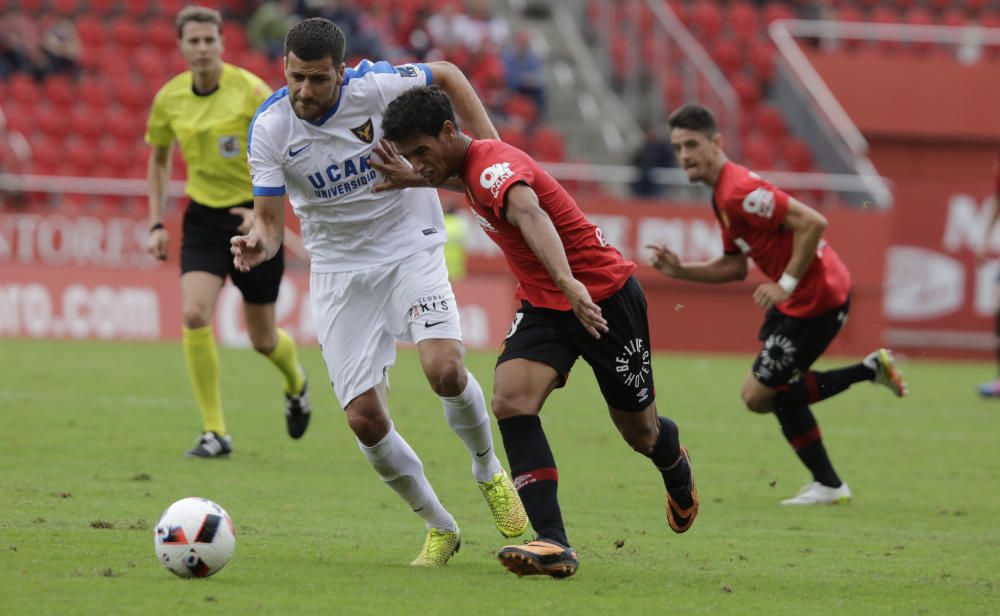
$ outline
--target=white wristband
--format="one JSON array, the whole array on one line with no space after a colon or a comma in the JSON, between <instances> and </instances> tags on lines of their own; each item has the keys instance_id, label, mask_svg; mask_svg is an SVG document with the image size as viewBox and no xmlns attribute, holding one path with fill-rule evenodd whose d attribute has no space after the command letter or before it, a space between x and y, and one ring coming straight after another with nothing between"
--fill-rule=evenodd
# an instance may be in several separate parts
<instances>
[{"instance_id":1,"label":"white wristband","mask_svg":"<svg viewBox=\"0 0 1000 616\"><path fill-rule=\"evenodd\" d=\"M793 293L798 284L799 280L786 272L782 274L782 275L777 284L786 292L789 294Z\"/></svg>"}]
</instances>

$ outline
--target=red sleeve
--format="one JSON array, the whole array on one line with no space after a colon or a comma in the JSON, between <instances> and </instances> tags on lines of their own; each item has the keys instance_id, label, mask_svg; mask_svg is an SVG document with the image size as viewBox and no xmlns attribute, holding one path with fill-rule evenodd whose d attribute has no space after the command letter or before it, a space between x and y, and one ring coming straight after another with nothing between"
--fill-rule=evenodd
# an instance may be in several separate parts
<instances>
[{"instance_id":1,"label":"red sleeve","mask_svg":"<svg viewBox=\"0 0 1000 616\"><path fill-rule=\"evenodd\" d=\"M734 226L743 225L762 231L776 231L784 221L788 211L788 195L782 191L762 180L754 178L749 179L734 186L732 190L723 200L725 210Z\"/></svg>"},{"instance_id":2,"label":"red sleeve","mask_svg":"<svg viewBox=\"0 0 1000 616\"><path fill-rule=\"evenodd\" d=\"M504 198L508 189L520 181L531 186L535 178L528 156L514 148L507 146L494 148L484 153L473 162L473 178L477 178L473 183L473 190L478 202L490 206L498 218L503 218Z\"/></svg>"}]
</instances>

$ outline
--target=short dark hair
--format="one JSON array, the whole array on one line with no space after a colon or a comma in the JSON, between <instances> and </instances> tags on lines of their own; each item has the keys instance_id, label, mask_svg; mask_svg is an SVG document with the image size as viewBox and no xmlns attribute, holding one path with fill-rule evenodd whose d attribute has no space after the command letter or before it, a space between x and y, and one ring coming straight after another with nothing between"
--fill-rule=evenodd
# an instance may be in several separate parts
<instances>
[{"instance_id":1,"label":"short dark hair","mask_svg":"<svg viewBox=\"0 0 1000 616\"><path fill-rule=\"evenodd\" d=\"M221 35L222 22L223 24L221 13L214 9L206 7L194 5L187 5L178 14L175 20L178 39L183 39L183 29L186 24L191 22L206 23L214 24Z\"/></svg>"},{"instance_id":2,"label":"short dark hair","mask_svg":"<svg viewBox=\"0 0 1000 616\"><path fill-rule=\"evenodd\" d=\"M303 61L320 60L327 57L331 58L335 66L339 66L344 60L346 44L346 39L344 33L336 24L329 20L317 17L303 20L295 24L286 35L284 43L284 53L286 57L290 51Z\"/></svg>"},{"instance_id":3,"label":"short dark hair","mask_svg":"<svg viewBox=\"0 0 1000 616\"><path fill-rule=\"evenodd\" d=\"M671 130L676 129L685 129L699 132L710 138L718 133L718 126L715 118L711 111L702 106L694 104L685 104L669 115L668 124Z\"/></svg>"},{"instance_id":4,"label":"short dark hair","mask_svg":"<svg viewBox=\"0 0 1000 616\"><path fill-rule=\"evenodd\" d=\"M447 94L438 86L418 86L408 90L392 101L383 114L382 129L384 136L391 141L403 140L419 134L436 137L441 133L445 121L450 121L457 126L457 122L451 102Z\"/></svg>"}]
</instances>

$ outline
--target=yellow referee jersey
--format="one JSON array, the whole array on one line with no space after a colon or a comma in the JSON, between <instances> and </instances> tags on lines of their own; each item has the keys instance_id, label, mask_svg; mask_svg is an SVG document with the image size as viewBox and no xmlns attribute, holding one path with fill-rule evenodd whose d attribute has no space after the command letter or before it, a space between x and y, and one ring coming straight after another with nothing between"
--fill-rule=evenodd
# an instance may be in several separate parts
<instances>
[{"instance_id":1,"label":"yellow referee jersey","mask_svg":"<svg viewBox=\"0 0 1000 616\"><path fill-rule=\"evenodd\" d=\"M196 202L211 207L226 207L253 200L252 189L246 155L249 125L259 105L270 96L271 91L267 84L254 74L236 66L224 64L218 88L210 94L198 95L193 91L193 77L190 71L179 74L164 85L155 97L149 117L145 139L151 145L168 146L176 140L179 144L187 167L186 193Z\"/></svg>"}]
</instances>

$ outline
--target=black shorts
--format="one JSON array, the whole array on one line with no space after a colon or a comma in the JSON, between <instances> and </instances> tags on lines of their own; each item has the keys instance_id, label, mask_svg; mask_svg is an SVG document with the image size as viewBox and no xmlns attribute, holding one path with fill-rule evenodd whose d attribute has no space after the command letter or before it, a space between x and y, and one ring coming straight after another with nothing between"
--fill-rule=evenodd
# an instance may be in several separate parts
<instances>
[{"instance_id":1,"label":"black shorts","mask_svg":"<svg viewBox=\"0 0 1000 616\"><path fill-rule=\"evenodd\" d=\"M759 340L763 342L763 346L753 365L753 372L757 380L764 385L773 388L797 381L825 351L847 320L850 303L850 299L837 308L812 318L798 318L786 315L773 307L767 312L759 333Z\"/></svg>"},{"instance_id":2,"label":"black shorts","mask_svg":"<svg viewBox=\"0 0 1000 616\"><path fill-rule=\"evenodd\" d=\"M233 257L230 251L230 238L236 234L242 218L229 212L229 208L214 208L205 206L191 200L184 214L181 253L181 274L195 271L208 272L224 279L230 275L234 284L241 292L245 302L251 304L272 304L277 300L280 283L284 270L283 250L279 250L275 257L246 273L239 272L233 265ZM231 207L253 207L252 202Z\"/></svg>"},{"instance_id":3,"label":"black shorts","mask_svg":"<svg viewBox=\"0 0 1000 616\"><path fill-rule=\"evenodd\" d=\"M624 411L642 411L655 400L655 394L651 361L646 299L639 282L631 276L617 293L598 303L610 329L597 340L587 332L572 311L560 311L534 307L525 302L516 314L510 330L502 346L497 365L512 359L525 359L543 363L555 369L562 378L562 386L577 358L581 356L592 368L608 407Z\"/></svg>"}]
</instances>

